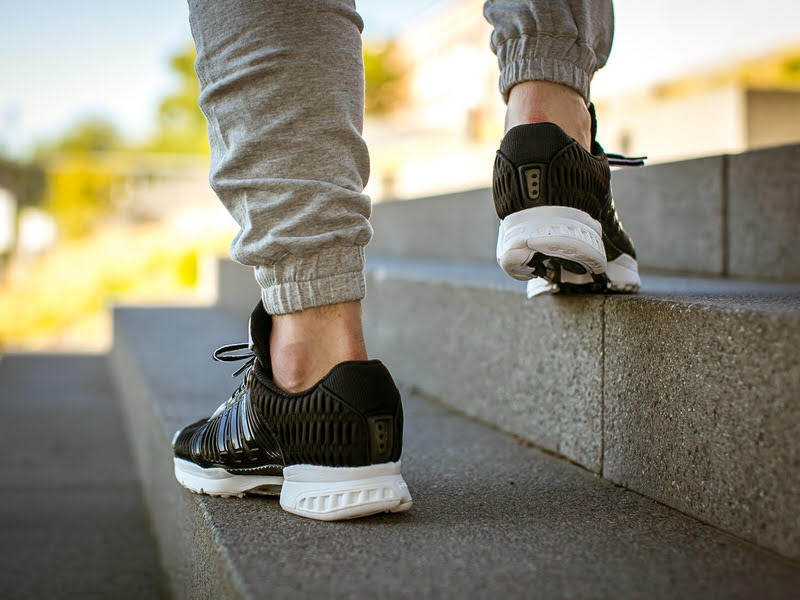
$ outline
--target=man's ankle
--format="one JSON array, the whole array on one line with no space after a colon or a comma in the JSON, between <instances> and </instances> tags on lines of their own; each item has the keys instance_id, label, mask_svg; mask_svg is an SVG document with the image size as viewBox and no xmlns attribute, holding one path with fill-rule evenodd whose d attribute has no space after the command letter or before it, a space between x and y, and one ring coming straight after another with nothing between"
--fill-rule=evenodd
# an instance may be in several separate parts
<instances>
[{"instance_id":1,"label":"man's ankle","mask_svg":"<svg viewBox=\"0 0 800 600\"><path fill-rule=\"evenodd\" d=\"M336 365L347 360L363 360L367 358L361 322L361 302L349 302L315 308L289 314L273 316L270 340L270 352L274 382L281 388L290 392L302 391L314 385Z\"/></svg>"},{"instance_id":2,"label":"man's ankle","mask_svg":"<svg viewBox=\"0 0 800 600\"><path fill-rule=\"evenodd\" d=\"M586 104L583 98L576 90L563 85L547 81L527 81L519 83L512 88L509 97L506 114L505 131L522 124L548 122L556 123L569 135L574 138L589 151L591 143L591 118Z\"/></svg>"}]
</instances>

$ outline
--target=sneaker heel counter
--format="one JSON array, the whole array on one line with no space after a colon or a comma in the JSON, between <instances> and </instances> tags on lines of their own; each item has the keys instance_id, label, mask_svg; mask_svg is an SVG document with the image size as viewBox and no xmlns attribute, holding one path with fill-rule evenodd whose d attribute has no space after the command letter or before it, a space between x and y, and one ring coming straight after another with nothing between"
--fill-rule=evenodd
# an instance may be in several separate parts
<instances>
[{"instance_id":1,"label":"sneaker heel counter","mask_svg":"<svg viewBox=\"0 0 800 600\"><path fill-rule=\"evenodd\" d=\"M547 185L550 162L566 148L576 143L559 126L552 123L536 123L516 126L507 132L496 155L493 172L493 199L498 218L503 219L510 214L529 208L549 204Z\"/></svg>"},{"instance_id":2,"label":"sneaker heel counter","mask_svg":"<svg viewBox=\"0 0 800 600\"><path fill-rule=\"evenodd\" d=\"M373 385L372 390L374 405L370 408L365 408L369 433L369 445L370 463L375 464L398 461L402 455L403 432L403 412L401 395L388 370L381 362L373 367L371 380Z\"/></svg>"},{"instance_id":3,"label":"sneaker heel counter","mask_svg":"<svg viewBox=\"0 0 800 600\"><path fill-rule=\"evenodd\" d=\"M403 428L403 416L401 396L389 372L380 361L369 361L358 363L350 363L346 365L325 382L325 387L364 417L367 428L367 439L364 440L365 450L371 464L393 461L399 460L402 450Z\"/></svg>"}]
</instances>

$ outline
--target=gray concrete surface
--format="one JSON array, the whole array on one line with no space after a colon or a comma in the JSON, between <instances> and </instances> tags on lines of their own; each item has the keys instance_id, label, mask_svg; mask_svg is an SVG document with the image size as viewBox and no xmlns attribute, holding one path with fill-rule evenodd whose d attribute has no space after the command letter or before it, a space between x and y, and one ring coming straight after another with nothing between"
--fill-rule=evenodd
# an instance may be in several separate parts
<instances>
[{"instance_id":1,"label":"gray concrete surface","mask_svg":"<svg viewBox=\"0 0 800 600\"><path fill-rule=\"evenodd\" d=\"M607 298L605 310L604 431L604 475L616 482L785 555L800 560L800 480L795 476L800 466L800 364L797 353L800 336L800 301L799 297L755 298L682 297L679 301L641 296Z\"/></svg>"},{"instance_id":2,"label":"gray concrete surface","mask_svg":"<svg viewBox=\"0 0 800 600\"><path fill-rule=\"evenodd\" d=\"M230 394L230 378L212 376L220 370L210 367L210 351L225 342L219 340L219 332L230 331L230 320L198 309L175 309L168 311L170 323L154 319L150 315L165 314L157 310L123 310L114 311L114 343L109 361L136 467L139 472L152 529L156 532L162 566L166 573L170 596L176 598L239 598L239 584L224 549L218 543L218 534L215 522L203 503L198 502L175 483L171 455L171 438L175 430L188 423L189 413L197 418L224 394ZM196 379L199 365L209 376ZM207 315L207 320L197 320L198 313ZM162 395L159 402L154 402L154 393ZM139 318L131 322L130 315L135 315Z\"/></svg>"},{"instance_id":3,"label":"gray concrete surface","mask_svg":"<svg viewBox=\"0 0 800 600\"><path fill-rule=\"evenodd\" d=\"M0 396L3 416L0 420L0 555L0 593L4 599L29 598L157 598L163 596L155 544L149 530L136 473L122 430L103 356L42 355L5 355L0 362Z\"/></svg>"},{"instance_id":4,"label":"gray concrete surface","mask_svg":"<svg viewBox=\"0 0 800 600\"><path fill-rule=\"evenodd\" d=\"M534 303L524 302L523 287L507 279L497 267L463 266L445 278L441 264L428 269L404 269L402 264L375 261L369 270L368 295L364 304L364 328L370 353L383 359L401 381L410 382L466 414L490 423L562 455L596 472L600 472L602 452L602 297L545 297ZM488 285L475 279L501 277L503 284Z\"/></svg>"},{"instance_id":5,"label":"gray concrete surface","mask_svg":"<svg viewBox=\"0 0 800 600\"><path fill-rule=\"evenodd\" d=\"M799 502L798 487L782 475L796 468L800 451L800 412L796 405L800 374L795 348L800 337L800 284L738 281L733 279L644 275L642 292L636 296L523 299L524 284L510 280L494 265L391 259L370 259L365 325L370 353L385 360L397 377L441 399L446 404L564 456L633 489L787 555L797 557L800 525L792 507ZM232 264L221 265L230 284L223 298L250 282L247 270ZM246 319L252 303L242 303L241 318Z\"/></svg>"},{"instance_id":6,"label":"gray concrete surface","mask_svg":"<svg viewBox=\"0 0 800 600\"><path fill-rule=\"evenodd\" d=\"M732 275L772 279L800 281L800 173L800 144L750 152L730 157L728 169L729 181L728 235L729 241L729 271Z\"/></svg>"},{"instance_id":7,"label":"gray concrete surface","mask_svg":"<svg viewBox=\"0 0 800 600\"><path fill-rule=\"evenodd\" d=\"M798 558L800 527L794 508L800 500L797 484L785 480L785 473L795 470L800 454L800 410L796 405L800 376L796 347L800 334L800 285L645 275L641 295L598 298L538 298L528 301L514 291L516 283L498 281L496 269L475 265L453 265L440 262L373 260L370 265L370 291L364 308L369 348L386 359L401 379L441 398L443 402L600 472L618 482L784 554ZM580 412L583 407L605 429L601 436ZM586 459L586 447L602 451L595 463ZM569 445L578 435L596 446ZM593 322L586 324L584 311L591 306ZM597 368L594 361L603 354L606 361ZM680 501L674 500L678 484L681 488Z\"/></svg>"},{"instance_id":8,"label":"gray concrete surface","mask_svg":"<svg viewBox=\"0 0 800 600\"><path fill-rule=\"evenodd\" d=\"M395 256L494 263L497 231L499 222L495 212L490 189L484 188L426 198L378 203L373 206L371 221L375 234L366 251L372 256Z\"/></svg>"},{"instance_id":9,"label":"gray concrete surface","mask_svg":"<svg viewBox=\"0 0 800 600\"><path fill-rule=\"evenodd\" d=\"M172 430L214 409L234 385L225 367L211 363L209 353L215 345L240 339L245 330L242 320L211 309L122 310L115 312L116 341L124 340L125 352L114 357L118 372L124 372L126 412L134 429L147 421L157 432L140 432L133 440L152 507L166 513L174 502L172 518L160 517L159 537L169 565L184 564L189 556L203 555L219 569L207 578L189 577L179 569L169 569L179 582L173 589L178 597L276 597L497 598L575 598L795 598L800 585L799 567L589 474L585 470L525 446L504 435L455 414L405 390L406 426L404 472L416 502L410 512L339 523L315 522L284 513L273 498L218 499L190 494L173 481L168 440ZM185 545L188 541L203 545L200 551Z\"/></svg>"},{"instance_id":10,"label":"gray concrete surface","mask_svg":"<svg viewBox=\"0 0 800 600\"><path fill-rule=\"evenodd\" d=\"M615 170L612 176L612 187L615 201L622 223L635 242L639 266L646 268L707 274L722 274L724 262L722 237L723 231L723 156L698 159L650 166Z\"/></svg>"}]
</instances>

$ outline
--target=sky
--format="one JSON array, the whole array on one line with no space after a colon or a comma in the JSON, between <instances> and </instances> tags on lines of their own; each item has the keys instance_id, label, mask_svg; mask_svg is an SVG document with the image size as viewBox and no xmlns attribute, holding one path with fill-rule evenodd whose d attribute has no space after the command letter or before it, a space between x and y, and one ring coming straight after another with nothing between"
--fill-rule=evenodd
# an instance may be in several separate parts
<instances>
[{"instance_id":1,"label":"sky","mask_svg":"<svg viewBox=\"0 0 800 600\"><path fill-rule=\"evenodd\" d=\"M98 115L112 119L129 138L143 137L152 125L158 101L172 86L167 58L190 42L187 2L180 0L68 0L0 0L0 12L4 21L0 38L0 150L23 156L36 140L56 136L81 116ZM760 0L757 9L744 10L745 3L728 0L619 0L615 1L616 27L614 47L609 65L597 75L593 90L599 96L661 80L686 71L706 68L734 57L744 57L800 40L800 2L796 0ZM437 0L357 0L357 7L365 21L365 35L378 37L393 33L434 4Z\"/></svg>"}]
</instances>

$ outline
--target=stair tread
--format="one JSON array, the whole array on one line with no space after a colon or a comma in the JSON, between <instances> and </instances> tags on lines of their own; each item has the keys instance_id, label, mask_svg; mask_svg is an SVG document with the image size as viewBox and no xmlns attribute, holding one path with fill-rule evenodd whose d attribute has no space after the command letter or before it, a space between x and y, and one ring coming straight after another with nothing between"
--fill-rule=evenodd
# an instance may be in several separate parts
<instances>
[{"instance_id":1,"label":"stair tread","mask_svg":"<svg viewBox=\"0 0 800 600\"><path fill-rule=\"evenodd\" d=\"M800 484L784 475L796 462L798 443L794 430L800 421L800 406L794 401L800 380L795 348L800 329L797 284L645 274L643 292L635 295L547 296L525 299L525 283L513 281L492 264L372 257L367 260L367 296L364 303L364 319L368 348L385 360L398 380L408 382L463 412L563 456L611 480L785 556L800 560L800 533L795 514ZM220 303L245 320L259 292L249 269L225 260L220 265Z\"/></svg>"},{"instance_id":2,"label":"stair tread","mask_svg":"<svg viewBox=\"0 0 800 600\"><path fill-rule=\"evenodd\" d=\"M785 314L800 314L800 283L790 283L714 278L691 275L645 273L641 275L642 285L639 294L617 294L605 296L617 300L648 301L659 301L715 307L724 310L747 310ZM368 271L377 275L384 274L416 280L433 281L515 291L524 294L526 283L511 279L497 266L492 264L370 256L367 265Z\"/></svg>"},{"instance_id":3,"label":"stair tread","mask_svg":"<svg viewBox=\"0 0 800 600\"><path fill-rule=\"evenodd\" d=\"M105 357L89 355L5 355L0 363L0 397L4 398L0 432L0 511L2 515L3 543L0 547L0 561L3 565L0 583L5 598L68 597L160 598L161 578L153 540L149 534L141 492L114 402Z\"/></svg>"},{"instance_id":4,"label":"stair tread","mask_svg":"<svg viewBox=\"0 0 800 600\"><path fill-rule=\"evenodd\" d=\"M439 597L487 596L502 592L509 597L536 596L647 597L776 597L795 592L800 585L800 570L797 565L763 551L650 500L595 477L578 467L526 446L501 433L456 414L406 389L404 395L406 414L404 472L416 505L407 513L336 523L319 523L284 513L273 498L219 499L182 492L184 498L204 516L194 522L206 528L240 593L247 598L265 594L338 597L379 593L386 597L434 596ZM242 338L246 324L221 309L116 309L114 332L127 350L127 367L135 369L150 405L134 409L153 411L162 427L153 451L159 463L172 460L169 439L174 429L214 409L232 389L228 372L208 360L213 347ZM178 482L161 480L149 488L172 494ZM152 477L172 477L168 469ZM149 497L151 507L165 498Z\"/></svg>"}]
</instances>

